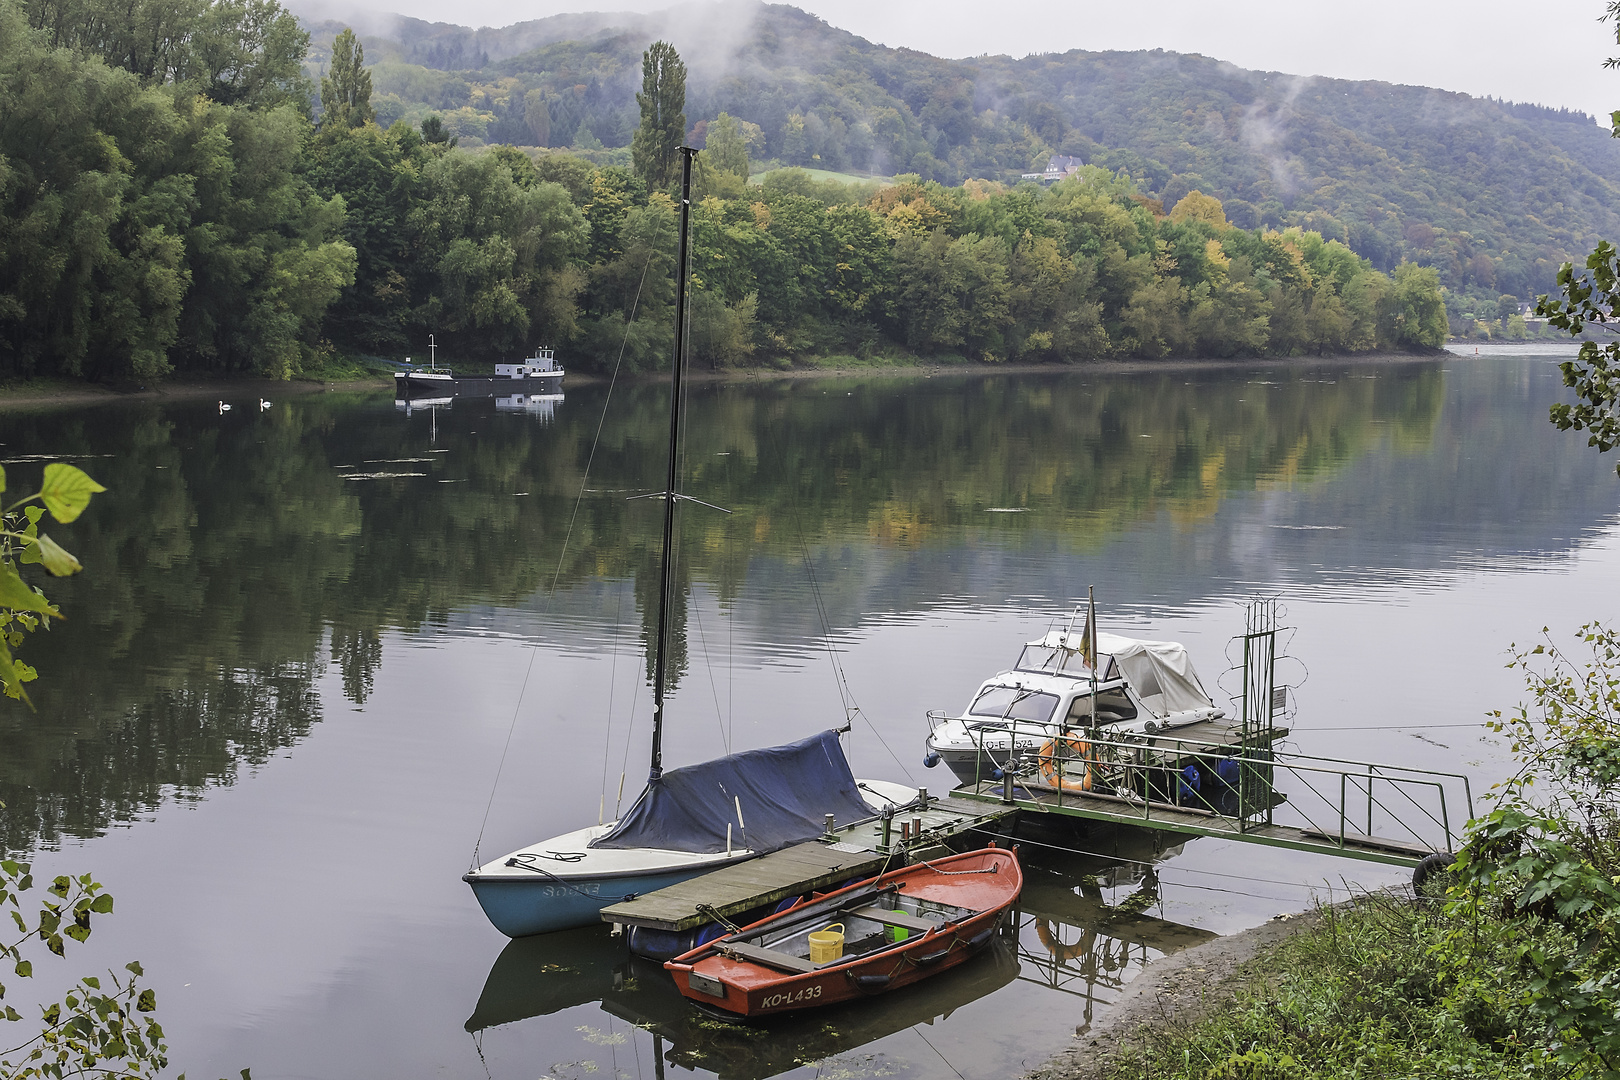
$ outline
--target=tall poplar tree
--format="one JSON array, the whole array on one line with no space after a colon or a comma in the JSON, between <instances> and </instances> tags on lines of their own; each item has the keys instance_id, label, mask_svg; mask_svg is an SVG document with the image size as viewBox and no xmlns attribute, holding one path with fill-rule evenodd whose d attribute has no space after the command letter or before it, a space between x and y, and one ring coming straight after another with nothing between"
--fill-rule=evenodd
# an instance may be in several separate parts
<instances>
[{"instance_id":1,"label":"tall poplar tree","mask_svg":"<svg viewBox=\"0 0 1620 1080\"><path fill-rule=\"evenodd\" d=\"M363 47L352 30L346 28L335 38L328 74L321 79L322 125L325 130L344 130L361 127L375 117L369 100L372 90L370 73L365 69Z\"/></svg>"},{"instance_id":2,"label":"tall poplar tree","mask_svg":"<svg viewBox=\"0 0 1620 1080\"><path fill-rule=\"evenodd\" d=\"M641 123L632 140L632 159L635 170L653 190L673 184L676 176L677 150L685 138L686 124L684 113L686 68L673 46L658 40L643 54L643 87L637 98L641 113Z\"/></svg>"}]
</instances>

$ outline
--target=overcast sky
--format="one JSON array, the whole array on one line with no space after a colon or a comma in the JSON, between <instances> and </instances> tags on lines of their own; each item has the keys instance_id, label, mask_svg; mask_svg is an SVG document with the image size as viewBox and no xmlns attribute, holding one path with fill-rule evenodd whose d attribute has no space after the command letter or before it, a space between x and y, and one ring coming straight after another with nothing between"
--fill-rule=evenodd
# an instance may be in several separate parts
<instances>
[{"instance_id":1,"label":"overcast sky","mask_svg":"<svg viewBox=\"0 0 1620 1080\"><path fill-rule=\"evenodd\" d=\"M1023 0L1006 4L964 0L804 0L796 5L823 17L831 24L885 45L910 47L949 58L1001 52L1015 56L1072 49L1163 49L1200 53L1257 69L1418 84L1584 110L1602 118L1620 106L1620 72L1604 71L1601 61L1619 53L1610 24L1599 24L1603 0L1581 0L1565 5L1486 0L1371 0L1351 3L1316 0L1165 0L1147 5L1087 0ZM438 0L363 0L364 7L464 25L498 26L564 12L587 10L662 10L675 5L669 0L464 0L449 6Z\"/></svg>"}]
</instances>

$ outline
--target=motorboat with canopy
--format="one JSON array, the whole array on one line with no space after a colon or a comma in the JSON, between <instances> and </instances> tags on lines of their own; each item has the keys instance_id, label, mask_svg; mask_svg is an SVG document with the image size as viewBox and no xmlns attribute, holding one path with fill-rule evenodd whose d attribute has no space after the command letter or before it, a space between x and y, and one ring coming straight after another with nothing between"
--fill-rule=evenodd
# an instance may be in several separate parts
<instances>
[{"instance_id":1,"label":"motorboat with canopy","mask_svg":"<svg viewBox=\"0 0 1620 1080\"><path fill-rule=\"evenodd\" d=\"M930 712L925 765L932 768L943 761L963 784L1001 778L1010 757L1030 758L1049 742L1075 730L1102 730L1111 737L1155 734L1225 717L1225 711L1215 706L1199 679L1184 645L1176 642L1148 640L1092 631L1090 618L1085 631L1055 630L1024 645L1014 666L984 681L960 715Z\"/></svg>"}]
</instances>

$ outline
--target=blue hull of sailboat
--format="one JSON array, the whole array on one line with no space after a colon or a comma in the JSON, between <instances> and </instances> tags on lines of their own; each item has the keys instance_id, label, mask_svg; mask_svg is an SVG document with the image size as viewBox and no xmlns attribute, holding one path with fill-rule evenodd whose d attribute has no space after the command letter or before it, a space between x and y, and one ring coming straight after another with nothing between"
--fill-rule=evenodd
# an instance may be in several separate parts
<instances>
[{"instance_id":1,"label":"blue hull of sailboat","mask_svg":"<svg viewBox=\"0 0 1620 1080\"><path fill-rule=\"evenodd\" d=\"M490 922L507 937L517 938L599 923L601 909L633 895L642 895L698 876L716 868L712 865L681 871L591 879L587 878L562 880L537 877L532 880L493 879L466 876L467 880Z\"/></svg>"}]
</instances>

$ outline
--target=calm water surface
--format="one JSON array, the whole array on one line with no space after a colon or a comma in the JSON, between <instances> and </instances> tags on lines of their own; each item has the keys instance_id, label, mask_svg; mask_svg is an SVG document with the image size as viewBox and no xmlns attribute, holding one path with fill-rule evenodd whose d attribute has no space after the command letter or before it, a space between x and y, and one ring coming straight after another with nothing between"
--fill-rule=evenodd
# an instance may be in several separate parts
<instances>
[{"instance_id":1,"label":"calm water surface","mask_svg":"<svg viewBox=\"0 0 1620 1080\"><path fill-rule=\"evenodd\" d=\"M656 588L657 502L625 500L662 484L665 389L618 389L591 457L607 389L575 388L550 411L502 412L488 401L404 414L387 397L325 394L220 414L211 401L0 415L0 451L12 476L32 478L36 454L77 461L112 490L63 536L88 569L52 591L71 619L26 652L41 670L35 716L10 707L0 719L0 842L47 872L92 869L119 899L73 970L144 960L179 1067L194 1076L319 1077L652 1077L672 1067L707 1075L992 1077L1044 1061L1098 1016L1148 958L1346 889L1400 880L1402 871L1212 841L1119 849L1135 862L1078 857L1034 869L1018 939L926 987L753 1034L698 1023L656 969L630 965L598 930L507 945L458 879L473 859L592 822L638 791L647 766L646 600ZM685 468L690 494L736 512L684 508L678 669L665 752L670 765L808 735L860 710L848 749L857 774L945 787L944 773L920 767L926 708L953 708L1095 584L1105 629L1186 641L1207 684L1220 680L1245 597L1278 593L1288 609L1296 750L1470 773L1479 792L1506 764L1478 721L1521 697L1502 655L1509 643L1616 613L1620 490L1611 462L1546 423L1547 404L1562 397L1554 350L1471 354L1390 366L803 382L694 387ZM1102 906L1134 891L1154 861L1160 897L1147 919L1107 922Z\"/></svg>"}]
</instances>

